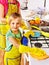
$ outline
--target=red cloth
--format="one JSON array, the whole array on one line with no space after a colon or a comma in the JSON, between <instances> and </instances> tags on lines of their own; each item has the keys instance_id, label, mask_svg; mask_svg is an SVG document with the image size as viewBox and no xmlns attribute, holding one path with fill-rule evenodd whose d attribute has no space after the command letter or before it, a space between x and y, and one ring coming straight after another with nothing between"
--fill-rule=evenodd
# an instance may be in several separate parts
<instances>
[{"instance_id":1,"label":"red cloth","mask_svg":"<svg viewBox=\"0 0 49 65\"><path fill-rule=\"evenodd\" d=\"M21 3L17 2L18 4L19 9L20 8L20 4Z\"/></svg>"}]
</instances>

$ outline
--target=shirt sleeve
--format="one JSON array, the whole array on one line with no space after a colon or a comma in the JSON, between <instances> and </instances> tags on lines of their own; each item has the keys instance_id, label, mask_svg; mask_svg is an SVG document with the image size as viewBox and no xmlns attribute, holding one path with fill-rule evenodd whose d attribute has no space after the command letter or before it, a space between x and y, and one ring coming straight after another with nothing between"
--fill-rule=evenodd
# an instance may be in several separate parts
<instances>
[{"instance_id":1,"label":"shirt sleeve","mask_svg":"<svg viewBox=\"0 0 49 65\"><path fill-rule=\"evenodd\" d=\"M7 38L11 37L15 38L15 35L12 33L10 32L12 31L8 31L6 35L6 39L9 39Z\"/></svg>"}]
</instances>

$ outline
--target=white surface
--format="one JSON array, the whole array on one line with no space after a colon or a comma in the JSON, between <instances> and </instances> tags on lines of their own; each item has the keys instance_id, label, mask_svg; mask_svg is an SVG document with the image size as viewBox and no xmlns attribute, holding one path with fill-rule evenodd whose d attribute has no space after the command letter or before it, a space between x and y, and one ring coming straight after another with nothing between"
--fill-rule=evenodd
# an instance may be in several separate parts
<instances>
[{"instance_id":1,"label":"white surface","mask_svg":"<svg viewBox=\"0 0 49 65\"><path fill-rule=\"evenodd\" d=\"M37 60L31 57L29 58L30 60L29 65L49 65L49 59L43 60Z\"/></svg>"},{"instance_id":2,"label":"white surface","mask_svg":"<svg viewBox=\"0 0 49 65\"><path fill-rule=\"evenodd\" d=\"M49 10L49 0L46 0L46 8L45 8L48 13Z\"/></svg>"},{"instance_id":3,"label":"white surface","mask_svg":"<svg viewBox=\"0 0 49 65\"><path fill-rule=\"evenodd\" d=\"M20 3L20 7L26 7L26 4L27 0L18 0Z\"/></svg>"},{"instance_id":4,"label":"white surface","mask_svg":"<svg viewBox=\"0 0 49 65\"><path fill-rule=\"evenodd\" d=\"M36 19L35 18L36 16L40 17L41 16L34 11L27 9L29 10L21 10L21 14L23 19L26 20ZM34 16L33 14L31 15L31 12L34 12ZM30 14L31 16L29 16Z\"/></svg>"},{"instance_id":5,"label":"white surface","mask_svg":"<svg viewBox=\"0 0 49 65\"><path fill-rule=\"evenodd\" d=\"M48 22L49 22L49 14L48 14L41 19Z\"/></svg>"},{"instance_id":6,"label":"white surface","mask_svg":"<svg viewBox=\"0 0 49 65\"><path fill-rule=\"evenodd\" d=\"M41 8L42 7L43 9L44 5L44 0L28 0L28 9L31 10L37 10L39 6Z\"/></svg>"},{"instance_id":7,"label":"white surface","mask_svg":"<svg viewBox=\"0 0 49 65\"><path fill-rule=\"evenodd\" d=\"M29 15L31 11L29 10L21 10L21 14L23 19L31 19L27 17L25 17Z\"/></svg>"}]
</instances>

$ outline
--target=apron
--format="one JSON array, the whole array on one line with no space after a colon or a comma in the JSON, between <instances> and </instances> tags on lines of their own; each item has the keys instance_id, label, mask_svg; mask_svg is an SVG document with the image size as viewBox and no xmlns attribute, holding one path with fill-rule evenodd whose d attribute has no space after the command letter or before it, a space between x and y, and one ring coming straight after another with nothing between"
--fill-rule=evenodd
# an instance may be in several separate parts
<instances>
[{"instance_id":1,"label":"apron","mask_svg":"<svg viewBox=\"0 0 49 65\"><path fill-rule=\"evenodd\" d=\"M14 46L12 46L11 50L7 52L5 52L4 59L4 65L20 65L21 56L19 52L19 48L17 48ZM20 45L20 39L17 39L17 40Z\"/></svg>"},{"instance_id":2,"label":"apron","mask_svg":"<svg viewBox=\"0 0 49 65\"><path fill-rule=\"evenodd\" d=\"M14 46L12 46L12 47L9 51L5 52L4 59L4 65L20 65L21 55L19 52L19 48L17 48ZM22 44L20 42L21 38L19 39L18 40L16 37L18 44Z\"/></svg>"}]
</instances>

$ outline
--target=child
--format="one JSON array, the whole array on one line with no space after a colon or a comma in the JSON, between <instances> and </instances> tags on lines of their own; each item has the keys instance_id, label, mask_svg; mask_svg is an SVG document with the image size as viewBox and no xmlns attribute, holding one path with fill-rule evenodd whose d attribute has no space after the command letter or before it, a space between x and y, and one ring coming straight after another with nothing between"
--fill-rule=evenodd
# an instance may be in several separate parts
<instances>
[{"instance_id":1,"label":"child","mask_svg":"<svg viewBox=\"0 0 49 65\"><path fill-rule=\"evenodd\" d=\"M20 65L20 60L21 54L19 52L19 48L20 42L19 42L21 38L21 31L20 33L19 28L21 25L21 18L20 14L16 13L14 13L10 16L9 20L10 30L7 32L6 37L6 46L5 50L6 50L4 58L4 65Z\"/></svg>"}]
</instances>

